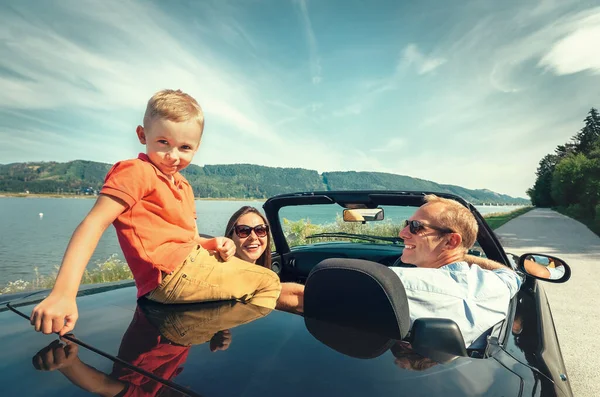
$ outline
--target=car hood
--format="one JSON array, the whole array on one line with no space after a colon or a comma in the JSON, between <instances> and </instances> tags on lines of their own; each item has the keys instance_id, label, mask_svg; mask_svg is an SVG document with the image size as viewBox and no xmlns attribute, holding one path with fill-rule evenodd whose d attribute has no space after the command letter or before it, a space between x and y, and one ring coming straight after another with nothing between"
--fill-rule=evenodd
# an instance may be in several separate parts
<instances>
[{"instance_id":1,"label":"car hood","mask_svg":"<svg viewBox=\"0 0 600 397\"><path fill-rule=\"evenodd\" d=\"M216 304L165 306L135 302L135 287L126 287L78 297L79 319L73 336L87 347L78 348L79 361L123 385L124 395L140 389L149 396L168 389L172 394L183 393L206 396L262 396L274 393L287 396L328 395L362 396L425 396L441 394L455 396L492 394L516 396L520 394L521 379L493 358L481 359L461 357L444 364L436 364L412 353L401 342L285 312L230 302ZM49 347L57 337L35 333L27 320L4 307L0 313L0 340L4 346L2 359L3 396L37 395L45 396L87 394L64 368L51 371L37 370L35 365L48 356ZM30 314L34 304L19 300L11 303L16 310L24 315Z\"/></svg>"}]
</instances>

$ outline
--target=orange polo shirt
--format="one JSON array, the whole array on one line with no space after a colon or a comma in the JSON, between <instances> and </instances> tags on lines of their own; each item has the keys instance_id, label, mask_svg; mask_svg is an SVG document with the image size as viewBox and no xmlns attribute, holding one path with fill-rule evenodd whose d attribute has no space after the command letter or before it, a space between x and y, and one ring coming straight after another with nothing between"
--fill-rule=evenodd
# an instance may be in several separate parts
<instances>
[{"instance_id":1,"label":"orange polo shirt","mask_svg":"<svg viewBox=\"0 0 600 397\"><path fill-rule=\"evenodd\" d=\"M140 153L137 159L127 160L116 163L108 173L100 193L121 199L129 206L113 223L122 251L133 274L138 291L138 298L150 292L160 284L162 276L161 271L171 273L188 255L198 244L195 240L196 234L196 212L192 188L181 174L175 173L173 183L158 169L150 161L146 154Z\"/></svg>"}]
</instances>

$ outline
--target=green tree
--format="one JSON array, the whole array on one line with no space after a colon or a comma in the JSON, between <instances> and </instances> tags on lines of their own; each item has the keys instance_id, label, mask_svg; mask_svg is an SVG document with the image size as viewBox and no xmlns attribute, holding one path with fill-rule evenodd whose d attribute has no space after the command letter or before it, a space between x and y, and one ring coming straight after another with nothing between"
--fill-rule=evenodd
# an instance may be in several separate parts
<instances>
[{"instance_id":1,"label":"green tree","mask_svg":"<svg viewBox=\"0 0 600 397\"><path fill-rule=\"evenodd\" d=\"M579 132L572 137L572 141L556 147L554 154L549 154L542 159L536 173L537 177L534 186L526 191L534 205L540 207L554 207L559 211L584 223L600 236L600 116L597 109L591 108L584 120L585 125Z\"/></svg>"},{"instance_id":2,"label":"green tree","mask_svg":"<svg viewBox=\"0 0 600 397\"><path fill-rule=\"evenodd\" d=\"M555 150L555 154L558 158L557 162L561 159L571 154L575 154L577 151L576 146L577 148L576 144L572 143L567 143L563 145L558 145Z\"/></svg>"},{"instance_id":3,"label":"green tree","mask_svg":"<svg viewBox=\"0 0 600 397\"><path fill-rule=\"evenodd\" d=\"M559 206L568 207L578 205L582 216L593 216L595 206L598 201L598 185L600 182L600 175L597 161L588 158L584 155L580 153L579 154L567 156L556 166L552 180L552 198Z\"/></svg>"},{"instance_id":4,"label":"green tree","mask_svg":"<svg viewBox=\"0 0 600 397\"><path fill-rule=\"evenodd\" d=\"M560 159L560 155L547 154L540 162L536 174L537 178L533 188L528 190L527 193L529 195L533 205L539 207L549 207L554 206L555 202L552 196L552 188L553 174L556 166Z\"/></svg>"},{"instance_id":5,"label":"green tree","mask_svg":"<svg viewBox=\"0 0 600 397\"><path fill-rule=\"evenodd\" d=\"M595 144L600 138L600 116L597 109L593 108L592 107L584 121L585 125L573 138L573 140L576 152L585 154L586 155L590 154L594 148Z\"/></svg>"}]
</instances>

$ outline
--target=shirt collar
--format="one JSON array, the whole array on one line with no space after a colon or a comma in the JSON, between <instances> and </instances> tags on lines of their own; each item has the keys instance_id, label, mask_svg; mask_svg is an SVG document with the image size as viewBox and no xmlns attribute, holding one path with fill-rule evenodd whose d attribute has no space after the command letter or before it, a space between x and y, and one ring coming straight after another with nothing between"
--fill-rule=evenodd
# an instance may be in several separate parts
<instances>
[{"instance_id":1,"label":"shirt collar","mask_svg":"<svg viewBox=\"0 0 600 397\"><path fill-rule=\"evenodd\" d=\"M460 261L452 263L440 267L440 269L449 270L462 270L466 267L467 268L469 268L469 264L467 262L463 261Z\"/></svg>"},{"instance_id":2,"label":"shirt collar","mask_svg":"<svg viewBox=\"0 0 600 397\"><path fill-rule=\"evenodd\" d=\"M170 182L166 175L157 168L151 161L147 155L147 154L143 153L139 153L138 155L138 159L139 159L150 164L154 169L158 176L159 176ZM173 175L174 177L174 183L177 187L182 182L183 178L183 176L178 172L177 172Z\"/></svg>"}]
</instances>

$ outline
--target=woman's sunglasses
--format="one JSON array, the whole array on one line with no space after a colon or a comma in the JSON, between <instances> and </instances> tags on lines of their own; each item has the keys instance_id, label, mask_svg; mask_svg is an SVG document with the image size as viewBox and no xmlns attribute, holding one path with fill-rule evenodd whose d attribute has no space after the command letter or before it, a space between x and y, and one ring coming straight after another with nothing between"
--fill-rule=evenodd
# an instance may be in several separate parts
<instances>
[{"instance_id":1,"label":"woman's sunglasses","mask_svg":"<svg viewBox=\"0 0 600 397\"><path fill-rule=\"evenodd\" d=\"M439 227L424 223L420 221L416 220L405 220L403 226L404 228L409 225L409 230L411 234L416 235L420 231L427 227L431 229L436 230L443 233L454 233L454 231L450 229L446 228Z\"/></svg>"},{"instance_id":2,"label":"woman's sunglasses","mask_svg":"<svg viewBox=\"0 0 600 397\"><path fill-rule=\"evenodd\" d=\"M256 236L261 238L267 236L269 230L268 225L262 224L254 227L251 227L247 225L237 225L233 228L236 234L239 238L244 238L248 237L253 230L255 232Z\"/></svg>"}]
</instances>

